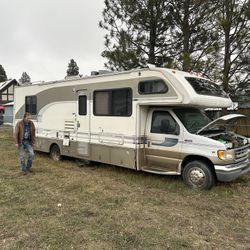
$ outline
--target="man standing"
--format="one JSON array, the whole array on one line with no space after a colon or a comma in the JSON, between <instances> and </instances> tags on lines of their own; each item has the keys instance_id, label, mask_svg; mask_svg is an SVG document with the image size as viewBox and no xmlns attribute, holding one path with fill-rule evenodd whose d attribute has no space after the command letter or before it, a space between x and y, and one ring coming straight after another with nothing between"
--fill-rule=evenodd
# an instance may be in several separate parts
<instances>
[{"instance_id":1,"label":"man standing","mask_svg":"<svg viewBox=\"0 0 250 250\"><path fill-rule=\"evenodd\" d=\"M34 124L31 120L31 116L30 113L26 112L23 117L23 120L19 121L16 125L15 132L15 140L16 146L19 150L20 167L23 174L27 174L27 172L31 172L32 162L34 155L33 144L34 146L35 140L35 128ZM27 163L26 165L25 158L25 150L29 151L28 152L28 158Z\"/></svg>"}]
</instances>

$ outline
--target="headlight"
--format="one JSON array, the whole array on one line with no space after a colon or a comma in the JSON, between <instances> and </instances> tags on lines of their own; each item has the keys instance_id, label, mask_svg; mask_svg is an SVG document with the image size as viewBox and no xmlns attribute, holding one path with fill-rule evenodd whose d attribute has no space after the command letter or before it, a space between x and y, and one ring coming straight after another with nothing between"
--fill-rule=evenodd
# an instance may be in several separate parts
<instances>
[{"instance_id":1,"label":"headlight","mask_svg":"<svg viewBox=\"0 0 250 250\"><path fill-rule=\"evenodd\" d=\"M233 150L218 150L217 153L219 159L222 160L233 160L235 158L235 154Z\"/></svg>"}]
</instances>

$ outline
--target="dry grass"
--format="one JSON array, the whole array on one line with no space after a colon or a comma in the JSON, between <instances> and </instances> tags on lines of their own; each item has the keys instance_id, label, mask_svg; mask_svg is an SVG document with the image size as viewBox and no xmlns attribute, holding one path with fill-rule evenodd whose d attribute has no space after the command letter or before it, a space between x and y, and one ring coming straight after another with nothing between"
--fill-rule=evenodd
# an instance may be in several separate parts
<instances>
[{"instance_id":1,"label":"dry grass","mask_svg":"<svg viewBox=\"0 0 250 250\"><path fill-rule=\"evenodd\" d=\"M0 169L0 249L162 249L250 249L250 175L245 176L232 183L221 183L211 190L207 192L192 191L185 186L178 177L168 177L153 175L101 164L95 166L79 168L73 160L65 160L61 162L54 162L45 154L37 154L34 163L34 173L24 176L19 174L17 152L13 144L11 131L0 129L0 150L1 154Z\"/></svg>"}]
</instances>

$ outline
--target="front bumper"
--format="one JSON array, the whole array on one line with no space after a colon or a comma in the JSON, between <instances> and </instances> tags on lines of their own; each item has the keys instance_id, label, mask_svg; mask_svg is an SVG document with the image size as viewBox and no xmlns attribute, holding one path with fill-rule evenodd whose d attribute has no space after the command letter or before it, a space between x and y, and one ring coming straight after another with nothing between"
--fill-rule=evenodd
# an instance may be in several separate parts
<instances>
[{"instance_id":1,"label":"front bumper","mask_svg":"<svg viewBox=\"0 0 250 250\"><path fill-rule=\"evenodd\" d=\"M229 182L234 180L247 173L250 172L250 163L249 159L248 159L243 162L241 162L236 164L228 165L214 165L217 178L217 180L225 182Z\"/></svg>"}]
</instances>

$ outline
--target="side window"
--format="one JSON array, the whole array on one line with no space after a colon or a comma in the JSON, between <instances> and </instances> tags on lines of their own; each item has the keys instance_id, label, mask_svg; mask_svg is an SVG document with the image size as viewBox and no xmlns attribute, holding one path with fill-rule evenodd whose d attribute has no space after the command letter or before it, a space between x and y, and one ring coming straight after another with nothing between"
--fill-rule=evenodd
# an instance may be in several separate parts
<instances>
[{"instance_id":1,"label":"side window","mask_svg":"<svg viewBox=\"0 0 250 250\"><path fill-rule=\"evenodd\" d=\"M87 97L86 95L82 95L78 97L78 114L81 115L86 115L87 113Z\"/></svg>"},{"instance_id":2,"label":"side window","mask_svg":"<svg viewBox=\"0 0 250 250\"><path fill-rule=\"evenodd\" d=\"M166 111L154 111L153 113L151 127L151 133L166 134L172 134L176 135L179 134L179 126L170 114Z\"/></svg>"},{"instance_id":3,"label":"side window","mask_svg":"<svg viewBox=\"0 0 250 250\"><path fill-rule=\"evenodd\" d=\"M161 79L157 79L153 80L147 80L139 82L138 89L139 94L143 95L148 94L166 93L168 90L168 88L165 82Z\"/></svg>"},{"instance_id":4,"label":"side window","mask_svg":"<svg viewBox=\"0 0 250 250\"><path fill-rule=\"evenodd\" d=\"M132 113L132 91L129 87L125 89L101 90L99 92L99 90L94 92L94 115L101 116L130 116Z\"/></svg>"},{"instance_id":5,"label":"side window","mask_svg":"<svg viewBox=\"0 0 250 250\"><path fill-rule=\"evenodd\" d=\"M111 110L112 115L117 116L130 116L132 113L132 93L131 89L118 89L112 91L112 97Z\"/></svg>"},{"instance_id":6,"label":"side window","mask_svg":"<svg viewBox=\"0 0 250 250\"><path fill-rule=\"evenodd\" d=\"M35 96L26 96L25 99L25 112L29 112L32 115L36 115L37 113L37 97Z\"/></svg>"},{"instance_id":7,"label":"side window","mask_svg":"<svg viewBox=\"0 0 250 250\"><path fill-rule=\"evenodd\" d=\"M110 113L110 105L109 103L111 98L110 97L110 91L95 91L94 94L94 114L97 115L104 115L102 116L109 115Z\"/></svg>"}]
</instances>

